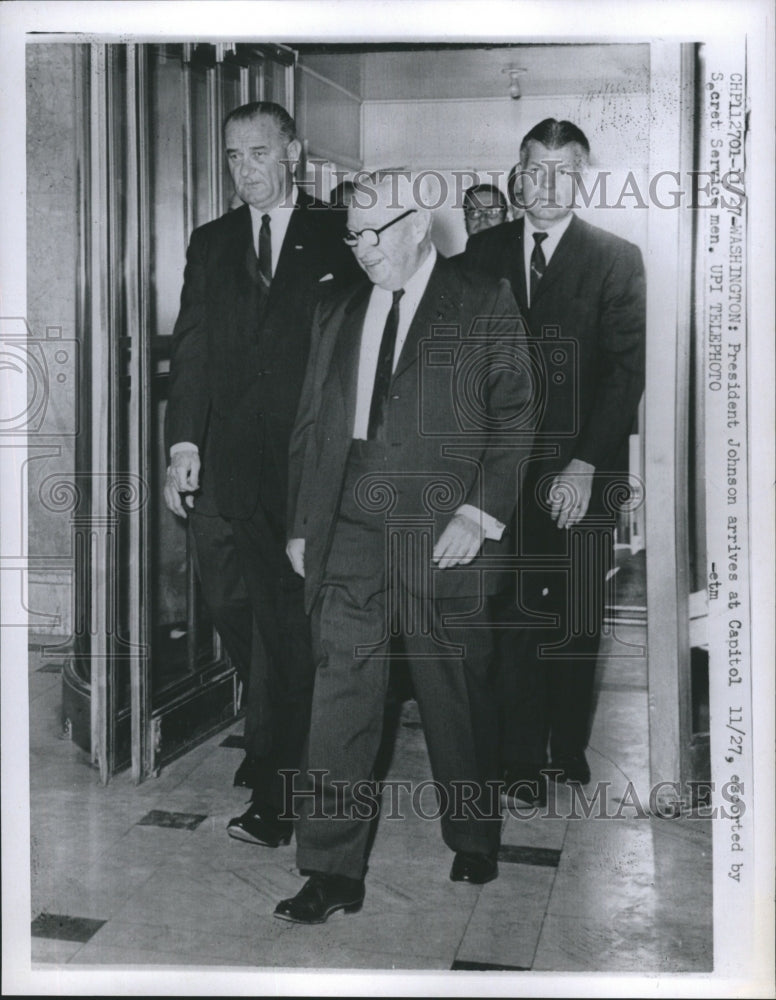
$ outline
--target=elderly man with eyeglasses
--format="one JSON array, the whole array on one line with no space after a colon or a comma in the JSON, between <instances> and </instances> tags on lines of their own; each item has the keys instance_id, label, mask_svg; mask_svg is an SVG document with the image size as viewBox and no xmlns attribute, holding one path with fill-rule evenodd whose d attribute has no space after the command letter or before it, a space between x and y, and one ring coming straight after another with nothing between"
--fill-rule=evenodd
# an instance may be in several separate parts
<instances>
[{"instance_id":1,"label":"elderly man with eyeglasses","mask_svg":"<svg viewBox=\"0 0 776 1000\"><path fill-rule=\"evenodd\" d=\"M377 791L370 783L381 738L390 657L402 657L408 664L426 736L445 843L454 853L450 879L482 885L496 877L500 822L497 787L486 783L497 774L496 709L490 685L492 642L487 615L488 599L503 583L496 556L504 546L502 535L516 502L522 463L531 450L534 412L522 322L507 282L473 275L437 253L430 239L431 219L421 177L380 173L358 187L350 204L345 239L370 282L319 305L313 327L310 359L290 448L289 559L304 580L317 666L306 767L294 783L298 868L310 876L298 894L277 904L275 916L302 924L322 923L334 911L354 912L362 908L369 828L377 812ZM411 809L416 797L412 793L398 808Z\"/></svg>"}]
</instances>

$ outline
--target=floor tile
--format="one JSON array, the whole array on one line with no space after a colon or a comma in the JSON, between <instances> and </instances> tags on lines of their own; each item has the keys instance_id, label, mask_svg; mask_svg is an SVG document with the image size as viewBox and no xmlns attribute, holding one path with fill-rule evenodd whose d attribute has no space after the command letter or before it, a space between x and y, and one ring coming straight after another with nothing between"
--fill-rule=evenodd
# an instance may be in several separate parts
<instances>
[{"instance_id":1,"label":"floor tile","mask_svg":"<svg viewBox=\"0 0 776 1000\"><path fill-rule=\"evenodd\" d=\"M32 937L31 942L31 961L33 970L39 966L48 964L63 965L69 961L86 946L83 942L67 941L48 938L42 938Z\"/></svg>"},{"instance_id":2,"label":"floor tile","mask_svg":"<svg viewBox=\"0 0 776 1000\"><path fill-rule=\"evenodd\" d=\"M451 966L451 970L456 971L529 971L528 969L516 966L510 966L501 964L471 961L465 961L455 960Z\"/></svg>"},{"instance_id":3,"label":"floor tile","mask_svg":"<svg viewBox=\"0 0 776 1000\"><path fill-rule=\"evenodd\" d=\"M105 946L98 943L88 943L68 962L68 970L97 965L104 968L135 969L154 967L176 968L190 966L199 968L203 967L203 957L196 953L183 950L163 952L118 946ZM208 956L206 965L211 966L254 966L258 964L252 959L222 959L216 956Z\"/></svg>"},{"instance_id":4,"label":"floor tile","mask_svg":"<svg viewBox=\"0 0 776 1000\"><path fill-rule=\"evenodd\" d=\"M161 955L186 954L199 957L201 963L210 964L211 960L228 963L262 965L272 962L273 942L287 931L283 923L269 916L257 917L223 930L203 913L198 925L173 924L160 920L155 913L143 923L118 918L110 921L91 942L93 949L114 948Z\"/></svg>"},{"instance_id":5,"label":"floor tile","mask_svg":"<svg viewBox=\"0 0 776 1000\"><path fill-rule=\"evenodd\" d=\"M148 881L124 903L114 918L123 922L141 925L148 923L166 927L177 933L202 930L226 937L242 937L258 922L270 918L279 899L295 894L302 885L302 879L278 866L268 864L247 874L223 872L219 880L210 873L201 880L196 865L159 868L156 878Z\"/></svg>"},{"instance_id":6,"label":"floor tile","mask_svg":"<svg viewBox=\"0 0 776 1000\"><path fill-rule=\"evenodd\" d=\"M446 911L435 909L385 912L366 902L362 911L356 915L338 913L324 924L312 926L292 925L292 936L284 937L281 942L283 949L296 950L297 960L305 955L305 965L316 964L307 960L315 957L332 967L329 957L333 951L346 957L351 951L373 955L377 949L385 958L380 968L406 968L415 967L419 958L433 961L433 967L449 968L455 957L456 948L464 933L470 917L471 897L477 894L477 889L467 886L470 896L468 900L461 894L459 906Z\"/></svg>"},{"instance_id":7,"label":"floor tile","mask_svg":"<svg viewBox=\"0 0 776 1000\"><path fill-rule=\"evenodd\" d=\"M535 847L520 845L511 845L503 844L498 853L499 863L537 865L535 866L557 867L559 862L560 854L559 850L540 847Z\"/></svg>"},{"instance_id":8,"label":"floor tile","mask_svg":"<svg viewBox=\"0 0 776 1000\"><path fill-rule=\"evenodd\" d=\"M555 868L518 865L500 866L500 876L496 881L484 886L471 919L456 954L456 959L501 964L516 967L531 968L555 875Z\"/></svg>"},{"instance_id":9,"label":"floor tile","mask_svg":"<svg viewBox=\"0 0 776 1000\"><path fill-rule=\"evenodd\" d=\"M546 918L533 967L534 971L577 971L638 972L642 974L700 971L711 971L711 937L706 927L689 925L682 928L656 921L653 914L635 905L616 919L604 921L551 914Z\"/></svg>"},{"instance_id":10,"label":"floor tile","mask_svg":"<svg viewBox=\"0 0 776 1000\"><path fill-rule=\"evenodd\" d=\"M505 820L502 830L502 844L545 848L561 851L566 836L567 820L562 818L550 818L541 814L531 817L526 810L509 809L505 811Z\"/></svg>"},{"instance_id":11,"label":"floor tile","mask_svg":"<svg viewBox=\"0 0 776 1000\"><path fill-rule=\"evenodd\" d=\"M85 943L104 925L105 921L92 918L44 912L38 915L31 923L31 935L35 937Z\"/></svg>"},{"instance_id":12,"label":"floor tile","mask_svg":"<svg viewBox=\"0 0 776 1000\"><path fill-rule=\"evenodd\" d=\"M207 816L187 813L172 812L163 810L152 810L137 822L139 826L153 826L178 829L193 830L208 817Z\"/></svg>"}]
</instances>

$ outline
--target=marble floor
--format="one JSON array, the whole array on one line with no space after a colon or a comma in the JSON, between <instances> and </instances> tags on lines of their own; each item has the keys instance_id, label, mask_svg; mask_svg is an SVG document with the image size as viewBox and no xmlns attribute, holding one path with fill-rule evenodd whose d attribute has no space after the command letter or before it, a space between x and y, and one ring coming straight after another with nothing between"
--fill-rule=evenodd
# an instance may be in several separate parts
<instances>
[{"instance_id":1,"label":"marble floor","mask_svg":"<svg viewBox=\"0 0 776 1000\"><path fill-rule=\"evenodd\" d=\"M450 854L442 843L437 822L413 816L380 821L371 855L364 908L356 915L337 914L324 925L307 928L272 918L275 903L301 887L292 845L272 850L231 840L224 832L228 819L244 810L246 791L230 786L241 753L227 737L242 730L239 722L188 753L138 787L123 773L102 788L85 752L60 737L60 676L36 652L29 654L32 969L73 969L326 970L410 970L508 973L523 980L535 973L601 972L631 974L700 973L712 969L710 822L694 817L663 819L649 813L645 628L639 624L619 624L605 642L598 670L596 715L588 754L594 783L603 781L607 802L585 812L566 787L560 787L550 816L512 809L505 812L499 879L481 888L449 881ZM429 763L415 702L404 702L389 778L430 779Z\"/></svg>"}]
</instances>

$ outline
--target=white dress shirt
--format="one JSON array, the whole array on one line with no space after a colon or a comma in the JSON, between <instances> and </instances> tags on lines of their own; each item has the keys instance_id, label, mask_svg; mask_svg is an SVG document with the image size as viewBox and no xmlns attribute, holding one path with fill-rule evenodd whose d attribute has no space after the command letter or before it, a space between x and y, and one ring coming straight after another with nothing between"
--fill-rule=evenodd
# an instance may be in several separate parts
<instances>
[{"instance_id":1,"label":"white dress shirt","mask_svg":"<svg viewBox=\"0 0 776 1000\"><path fill-rule=\"evenodd\" d=\"M363 325L359 356L356 408L352 438L367 439L370 410L380 347L385 324L393 302L393 292L373 285ZM436 249L432 246L431 251L414 274L406 282L403 295L399 301L399 317L393 363L395 369L416 311L425 291L437 258ZM499 540L505 529L505 525L487 513L470 504L463 504L455 513L465 515L482 526L485 538Z\"/></svg>"},{"instance_id":2,"label":"white dress shirt","mask_svg":"<svg viewBox=\"0 0 776 1000\"><path fill-rule=\"evenodd\" d=\"M287 230L297 201L298 191L297 187L293 186L290 200L284 198L281 203L268 211L249 206L251 217L254 249L258 257L259 249L259 233L262 223L262 217L267 213L270 217L270 225L272 252L272 275L274 276L285 236Z\"/></svg>"},{"instance_id":3,"label":"white dress shirt","mask_svg":"<svg viewBox=\"0 0 776 1000\"><path fill-rule=\"evenodd\" d=\"M541 244L547 266L553 254L557 248L561 238L572 221L573 213L569 212L564 218L546 230L540 229L531 223L527 213L524 217L524 236L523 240L524 258L524 270L526 278L526 292L527 300L530 307L530 267L531 257L535 244L533 232L546 233L546 237Z\"/></svg>"},{"instance_id":4,"label":"white dress shirt","mask_svg":"<svg viewBox=\"0 0 776 1000\"><path fill-rule=\"evenodd\" d=\"M353 433L354 438L367 439L373 388L384 327L393 302L393 292L374 285L371 292L364 322L360 346L356 408ZM399 302L399 317L393 363L395 369L418 305L424 293L437 257L436 251L433 247L418 269L407 281L403 295Z\"/></svg>"}]
</instances>

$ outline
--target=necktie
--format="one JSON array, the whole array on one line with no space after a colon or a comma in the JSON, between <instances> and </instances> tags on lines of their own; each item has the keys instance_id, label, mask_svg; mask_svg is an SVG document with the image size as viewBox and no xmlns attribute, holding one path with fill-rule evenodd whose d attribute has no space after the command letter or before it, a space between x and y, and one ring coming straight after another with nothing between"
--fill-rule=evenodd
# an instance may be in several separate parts
<instances>
[{"instance_id":1,"label":"necktie","mask_svg":"<svg viewBox=\"0 0 776 1000\"><path fill-rule=\"evenodd\" d=\"M272 246L271 239L270 218L270 214L263 214L261 227L260 227L258 244L259 250L258 256L259 266L259 271L267 287L271 284L272 276Z\"/></svg>"},{"instance_id":2,"label":"necktie","mask_svg":"<svg viewBox=\"0 0 776 1000\"><path fill-rule=\"evenodd\" d=\"M534 246L532 252L530 262L530 304L532 305L534 301L536 289L546 269L546 261L544 253L541 246L542 242L547 238L547 232L533 232Z\"/></svg>"},{"instance_id":3,"label":"necktie","mask_svg":"<svg viewBox=\"0 0 776 1000\"><path fill-rule=\"evenodd\" d=\"M374 440L381 436L393 369L393 363L399 319L399 302L404 293L403 288L393 292L393 301L386 320L381 341L370 408L368 431L368 440Z\"/></svg>"}]
</instances>

